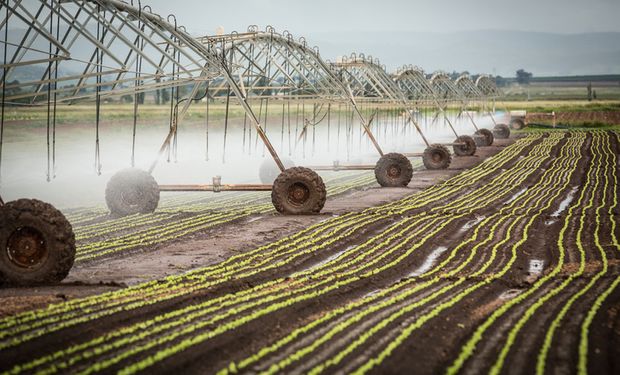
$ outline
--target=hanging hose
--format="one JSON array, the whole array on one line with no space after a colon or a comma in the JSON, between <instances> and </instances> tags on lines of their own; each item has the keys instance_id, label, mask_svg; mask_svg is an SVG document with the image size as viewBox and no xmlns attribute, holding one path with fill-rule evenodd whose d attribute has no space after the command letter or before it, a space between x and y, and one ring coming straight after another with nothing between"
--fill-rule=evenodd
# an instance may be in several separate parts
<instances>
[{"instance_id":1,"label":"hanging hose","mask_svg":"<svg viewBox=\"0 0 620 375\"><path fill-rule=\"evenodd\" d=\"M3 68L2 83L2 101L0 104L0 183L2 179L2 155L4 132L5 106L6 82L6 76L8 72L8 68L6 66ZM3 51L3 64L6 65L8 41L9 15L9 10L7 6L6 11L6 15L4 39L5 41ZM0 205L2 202L0 199Z\"/></svg>"},{"instance_id":2,"label":"hanging hose","mask_svg":"<svg viewBox=\"0 0 620 375\"><path fill-rule=\"evenodd\" d=\"M290 106L290 101L287 101L287 122L288 136L288 140L289 158L292 154L291 146L291 125Z\"/></svg>"},{"instance_id":3,"label":"hanging hose","mask_svg":"<svg viewBox=\"0 0 620 375\"><path fill-rule=\"evenodd\" d=\"M209 123L210 119L209 115L210 109L208 91L209 93L209 83L207 80L206 87L205 96L207 101L206 104L206 114L205 135L206 146L205 153L205 160L209 162Z\"/></svg>"},{"instance_id":4,"label":"hanging hose","mask_svg":"<svg viewBox=\"0 0 620 375\"><path fill-rule=\"evenodd\" d=\"M247 120L247 114L244 115L243 130L243 135L242 148L242 152L245 152L246 142L246 138Z\"/></svg>"},{"instance_id":5,"label":"hanging hose","mask_svg":"<svg viewBox=\"0 0 620 375\"><path fill-rule=\"evenodd\" d=\"M263 122L264 127L264 131L265 135L267 134L268 122L268 110L269 98L266 98L265 101L265 111L264 124ZM266 148L264 143L263 141L262 154L263 159L265 156L265 150Z\"/></svg>"},{"instance_id":6,"label":"hanging hose","mask_svg":"<svg viewBox=\"0 0 620 375\"><path fill-rule=\"evenodd\" d=\"M56 179L56 131L57 109L57 99L58 77L58 65L59 61L56 59L54 70L54 87L53 108L52 131L52 178ZM60 38L60 16L56 16L56 39L59 40ZM58 15L60 12L60 2L57 3L58 11ZM58 54L58 47L56 50L56 54Z\"/></svg>"},{"instance_id":7,"label":"hanging hose","mask_svg":"<svg viewBox=\"0 0 620 375\"><path fill-rule=\"evenodd\" d=\"M330 152L330 146L331 138L330 140L331 134L331 103L328 104L327 121L328 134L327 139L327 151Z\"/></svg>"},{"instance_id":8,"label":"hanging hose","mask_svg":"<svg viewBox=\"0 0 620 375\"><path fill-rule=\"evenodd\" d=\"M263 99L261 97L260 101L258 117L259 121L260 120L262 116L263 103ZM258 143L259 135L257 130L256 135L256 136L254 144L254 151L256 152L258 147Z\"/></svg>"},{"instance_id":9,"label":"hanging hose","mask_svg":"<svg viewBox=\"0 0 620 375\"><path fill-rule=\"evenodd\" d=\"M101 79L102 71L102 67L103 57L100 50L98 46L96 48L97 71L96 78L97 85L96 86L96 134L95 157L95 170L97 175L101 175L101 167L100 144L100 110L101 102L100 93L102 78ZM97 38L103 45L103 38L101 35L101 25L98 19L97 28ZM100 7L98 4L97 9L100 13Z\"/></svg>"},{"instance_id":10,"label":"hanging hose","mask_svg":"<svg viewBox=\"0 0 620 375\"><path fill-rule=\"evenodd\" d=\"M340 136L341 132L341 104L338 104L338 108L337 127L337 145L336 151L338 155L339 153Z\"/></svg>"},{"instance_id":11,"label":"hanging hose","mask_svg":"<svg viewBox=\"0 0 620 375\"><path fill-rule=\"evenodd\" d=\"M313 123L312 126L312 156L316 155L315 154L315 150L316 132L316 123ZM317 105L315 104L313 108L313 119L316 119L317 115Z\"/></svg>"},{"instance_id":12,"label":"hanging hose","mask_svg":"<svg viewBox=\"0 0 620 375\"><path fill-rule=\"evenodd\" d=\"M228 86L227 96L226 101L225 118L224 125L224 132L223 147L222 162L225 163L226 146L227 136L228 125L229 115L229 108L231 92L230 86Z\"/></svg>"},{"instance_id":13,"label":"hanging hose","mask_svg":"<svg viewBox=\"0 0 620 375\"><path fill-rule=\"evenodd\" d=\"M281 131L281 145L280 149L283 150L284 148L284 132L285 114L285 103L283 100L282 107L282 112Z\"/></svg>"},{"instance_id":14,"label":"hanging hose","mask_svg":"<svg viewBox=\"0 0 620 375\"><path fill-rule=\"evenodd\" d=\"M51 70L53 63L50 58L48 65L47 74L47 113L46 132L47 160L46 181L49 182L51 181L51 147L50 143L51 133L51 89L52 86L51 81L52 74ZM51 35L53 35L53 11L51 8L50 12L49 23L49 30ZM49 55L51 59L53 52L53 44L50 39L49 46ZM53 0L51 0L50 6L53 8Z\"/></svg>"},{"instance_id":15,"label":"hanging hose","mask_svg":"<svg viewBox=\"0 0 620 375\"><path fill-rule=\"evenodd\" d=\"M138 97L137 88L141 83L142 55L138 54L136 61L136 68L134 86L134 94L133 119L132 140L131 153L131 166L135 168L135 149L136 145L137 123L138 111L139 103ZM142 9L141 2L142 1L138 0L138 26L139 30L144 31L144 26L141 21L142 19L141 15ZM144 42L139 33L133 46L143 51L144 47Z\"/></svg>"}]
</instances>

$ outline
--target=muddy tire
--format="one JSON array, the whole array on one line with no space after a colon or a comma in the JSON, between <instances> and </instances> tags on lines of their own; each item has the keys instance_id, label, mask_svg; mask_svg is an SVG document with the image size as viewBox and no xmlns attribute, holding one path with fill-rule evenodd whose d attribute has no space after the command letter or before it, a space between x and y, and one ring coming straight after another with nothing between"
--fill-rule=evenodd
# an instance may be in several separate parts
<instances>
[{"instance_id":1,"label":"muddy tire","mask_svg":"<svg viewBox=\"0 0 620 375\"><path fill-rule=\"evenodd\" d=\"M129 168L118 172L111 178L107 185L105 195L107 205L112 215L117 216L125 216L140 213L152 213L157 208L160 196L159 186L153 177L148 172L133 168Z\"/></svg>"},{"instance_id":2,"label":"muddy tire","mask_svg":"<svg viewBox=\"0 0 620 375\"><path fill-rule=\"evenodd\" d=\"M494 135L497 139L506 139L510 137L510 127L505 124L498 124L494 127L493 131Z\"/></svg>"},{"instance_id":3,"label":"muddy tire","mask_svg":"<svg viewBox=\"0 0 620 375\"><path fill-rule=\"evenodd\" d=\"M377 163L374 170L376 179L379 184L384 187L403 187L408 185L412 178L413 174L413 168L411 163L408 158L401 154L397 153L389 153L382 156Z\"/></svg>"},{"instance_id":4,"label":"muddy tire","mask_svg":"<svg viewBox=\"0 0 620 375\"><path fill-rule=\"evenodd\" d=\"M524 120L517 118L511 120L509 125L511 129L518 130L525 128L525 124Z\"/></svg>"},{"instance_id":5,"label":"muddy tire","mask_svg":"<svg viewBox=\"0 0 620 375\"><path fill-rule=\"evenodd\" d=\"M471 156L475 154L477 147L475 140L471 136L465 135L460 135L455 141L455 143L462 143L462 145L453 145L454 154L458 156Z\"/></svg>"},{"instance_id":6,"label":"muddy tire","mask_svg":"<svg viewBox=\"0 0 620 375\"><path fill-rule=\"evenodd\" d=\"M261 164L259 168L259 177L260 181L264 184L272 184L281 172L274 160L271 158L265 158ZM294 167L295 165L293 161L287 158L280 158L286 169Z\"/></svg>"},{"instance_id":7,"label":"muddy tire","mask_svg":"<svg viewBox=\"0 0 620 375\"><path fill-rule=\"evenodd\" d=\"M474 133L477 145L483 147L490 146L493 144L494 138L493 132L487 129L480 129Z\"/></svg>"},{"instance_id":8,"label":"muddy tire","mask_svg":"<svg viewBox=\"0 0 620 375\"><path fill-rule=\"evenodd\" d=\"M302 167L294 167L286 170L279 175L273 183L272 196L272 202L277 211L283 214L298 215L319 213L322 209L326 200L326 189L322 179L317 173L310 169Z\"/></svg>"},{"instance_id":9,"label":"muddy tire","mask_svg":"<svg viewBox=\"0 0 620 375\"><path fill-rule=\"evenodd\" d=\"M451 162L451 156L449 151L447 147L443 145L437 144L433 144L426 149L423 154L423 163L427 170L432 170L447 169Z\"/></svg>"},{"instance_id":10,"label":"muddy tire","mask_svg":"<svg viewBox=\"0 0 620 375\"><path fill-rule=\"evenodd\" d=\"M4 283L12 285L27 285L56 284L63 280L68 274L73 265L75 257L75 239L72 227L64 215L50 204L32 199L20 199L0 207L0 279Z\"/></svg>"}]
</instances>

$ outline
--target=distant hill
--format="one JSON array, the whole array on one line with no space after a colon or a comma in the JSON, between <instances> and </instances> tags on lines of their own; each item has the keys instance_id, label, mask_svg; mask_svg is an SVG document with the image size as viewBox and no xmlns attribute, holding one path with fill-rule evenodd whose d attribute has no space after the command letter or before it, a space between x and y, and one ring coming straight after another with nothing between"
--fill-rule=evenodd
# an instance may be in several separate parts
<instances>
[{"instance_id":1,"label":"distant hill","mask_svg":"<svg viewBox=\"0 0 620 375\"><path fill-rule=\"evenodd\" d=\"M549 76L608 75L620 74L620 33L557 34L534 32L482 30L453 33L401 32L393 31L371 32L346 32L314 33L305 36L310 44L319 46L321 55L326 59L335 60L337 56L347 55L353 52L360 52L377 57L391 71L404 64L412 64L420 66L429 72L436 70L494 74L513 78L517 69L524 69L533 73L534 77ZM28 68L14 72L11 79L35 78L40 72ZM79 42L74 50L90 54L90 46ZM21 36L25 30L13 29L11 33L13 38ZM64 65L66 69L78 71L82 69L78 64L72 67L70 63ZM37 46L43 50L46 46ZM60 75L68 73L64 70Z\"/></svg>"},{"instance_id":2,"label":"distant hill","mask_svg":"<svg viewBox=\"0 0 620 375\"><path fill-rule=\"evenodd\" d=\"M612 33L558 34L534 32L481 30L453 33L397 32L390 31L372 32L316 33L306 37L310 42L319 46L321 55L332 60L341 55L347 55L351 52L363 52L377 57L392 70L403 64L412 64L420 66L426 70L467 71L474 73L482 72L510 77L514 76L516 71L521 68L533 72L534 76L562 76L620 74L620 33Z\"/></svg>"}]
</instances>

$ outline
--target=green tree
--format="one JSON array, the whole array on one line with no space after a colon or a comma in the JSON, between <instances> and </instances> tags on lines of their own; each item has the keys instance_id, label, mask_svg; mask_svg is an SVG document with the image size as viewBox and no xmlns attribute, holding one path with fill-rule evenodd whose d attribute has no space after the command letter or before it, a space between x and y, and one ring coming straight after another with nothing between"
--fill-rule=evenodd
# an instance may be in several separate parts
<instances>
[{"instance_id":1,"label":"green tree","mask_svg":"<svg viewBox=\"0 0 620 375\"><path fill-rule=\"evenodd\" d=\"M519 84L529 84L531 79L534 75L530 72L528 72L523 69L519 69L516 73L516 79Z\"/></svg>"}]
</instances>

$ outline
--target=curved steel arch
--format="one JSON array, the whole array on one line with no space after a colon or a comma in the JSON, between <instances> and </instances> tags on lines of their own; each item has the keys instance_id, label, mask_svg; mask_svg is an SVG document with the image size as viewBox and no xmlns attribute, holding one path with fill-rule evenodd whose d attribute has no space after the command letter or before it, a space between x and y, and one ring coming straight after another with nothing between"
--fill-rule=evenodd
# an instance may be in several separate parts
<instances>
[{"instance_id":1,"label":"curved steel arch","mask_svg":"<svg viewBox=\"0 0 620 375\"><path fill-rule=\"evenodd\" d=\"M260 31L255 27L250 27L247 32L197 38L197 40L219 51L228 67L232 77L245 93L248 98L268 98L330 100L349 100L349 95L345 88L321 58L316 47L312 48L308 47L304 39L297 41L286 31L281 34L269 27L264 31ZM220 91L226 90L226 82L222 81L213 88L215 96Z\"/></svg>"},{"instance_id":2,"label":"curved steel arch","mask_svg":"<svg viewBox=\"0 0 620 375\"><path fill-rule=\"evenodd\" d=\"M176 111L171 123L171 129L160 150L159 155L169 148L179 122L185 114L193 99L197 98L205 81L219 77L225 80L239 101L280 169L286 169L265 134L244 93L233 78L227 65L219 52L203 40L199 41L189 35L182 26L178 26L174 17L170 16L166 19L152 12L150 8L115 0L39 0L26 4L21 0L0 0L7 13L1 24L7 31L9 24L28 28L16 44L9 40L4 41L7 52L2 65L2 102L27 99L32 103L47 101L59 102L93 98L99 101L103 96L136 94L156 89L188 86L192 88L180 112ZM8 85L11 75L23 66L38 67L45 71L41 78ZM157 163L157 159L150 168L151 173ZM178 99L177 106L183 101Z\"/></svg>"},{"instance_id":3,"label":"curved steel arch","mask_svg":"<svg viewBox=\"0 0 620 375\"><path fill-rule=\"evenodd\" d=\"M429 81L432 86L437 94L439 99L447 102L452 100L457 101L464 101L465 96L446 72L438 71L433 73Z\"/></svg>"},{"instance_id":4,"label":"curved steel arch","mask_svg":"<svg viewBox=\"0 0 620 375\"><path fill-rule=\"evenodd\" d=\"M410 65L399 68L394 76L394 79L399 87L405 92L409 99L418 102L431 101L435 102L437 100L437 96L435 90L426 78L424 71L419 67Z\"/></svg>"},{"instance_id":5,"label":"curved steel arch","mask_svg":"<svg viewBox=\"0 0 620 375\"><path fill-rule=\"evenodd\" d=\"M385 67L380 65L379 61L363 54L358 55L354 53L348 57L344 57L339 61L332 64L334 71L336 71L342 82L346 84L354 97L359 100L376 100L401 103L405 99L402 91L389 76L385 70Z\"/></svg>"},{"instance_id":6,"label":"curved steel arch","mask_svg":"<svg viewBox=\"0 0 620 375\"><path fill-rule=\"evenodd\" d=\"M481 75L476 79L475 84L476 86L486 98L491 99L496 99L504 95L502 91L498 88L495 81L491 76L487 75Z\"/></svg>"},{"instance_id":7,"label":"curved steel arch","mask_svg":"<svg viewBox=\"0 0 620 375\"><path fill-rule=\"evenodd\" d=\"M223 61L236 84L246 96L247 100L263 99L296 100L308 100L317 102L331 102L338 101L348 103L360 121L365 133L381 157L384 153L371 130L367 121L359 109L355 97L347 86L339 78L334 70L321 58L317 47L310 48L303 37L296 41L289 32L278 33L270 25L263 31L259 31L257 26L250 26L247 32L197 38L198 41L219 51ZM220 80L213 89L212 94L216 95L228 89L229 82Z\"/></svg>"},{"instance_id":8,"label":"curved steel arch","mask_svg":"<svg viewBox=\"0 0 620 375\"><path fill-rule=\"evenodd\" d=\"M457 78L454 82L455 84L464 95L467 99L476 100L484 99L484 95L485 96L472 80L468 74L463 74Z\"/></svg>"}]
</instances>

